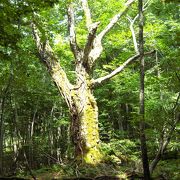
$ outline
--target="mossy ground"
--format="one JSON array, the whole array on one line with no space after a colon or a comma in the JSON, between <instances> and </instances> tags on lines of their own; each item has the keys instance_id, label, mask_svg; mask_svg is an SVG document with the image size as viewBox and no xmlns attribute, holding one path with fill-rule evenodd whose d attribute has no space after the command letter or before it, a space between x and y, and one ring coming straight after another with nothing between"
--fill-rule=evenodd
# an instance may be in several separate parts
<instances>
[{"instance_id":1,"label":"mossy ground","mask_svg":"<svg viewBox=\"0 0 180 180\"><path fill-rule=\"evenodd\" d=\"M101 153L103 157L101 162L94 165L87 164L83 163L79 163L79 162L72 159L66 160L63 161L63 164L56 164L49 167L45 167L38 170L33 171L33 173L37 178L41 180L60 179L67 179L67 178L71 179L80 177L92 179L98 177L118 177L123 180L130 179L130 177L138 177L134 179L142 179L142 173L140 173L142 169L142 165L140 155L135 147L136 147L136 143L129 140L120 140L118 141L112 140L108 143L101 143ZM152 179L157 180L164 178L168 180L179 180L180 178L179 172L180 166L180 161L179 156L166 156L167 160L161 160L158 164L153 174ZM21 174L25 177L31 178L28 174L28 176ZM122 146L123 143L123 148Z\"/></svg>"},{"instance_id":2,"label":"mossy ground","mask_svg":"<svg viewBox=\"0 0 180 180\"><path fill-rule=\"evenodd\" d=\"M75 163L72 164L68 163L69 164L55 165L50 168L43 168L39 170L33 172L33 173L38 180L42 180L59 179L65 179L86 178L93 179L99 177L115 177L123 180L127 179L127 177L125 171L119 167L114 167L113 165L105 164L102 163L95 166L89 165L88 164L79 166ZM33 178L29 175L23 176L28 179L32 179Z\"/></svg>"},{"instance_id":3,"label":"mossy ground","mask_svg":"<svg viewBox=\"0 0 180 180\"><path fill-rule=\"evenodd\" d=\"M132 167L125 165L118 166L113 164L107 164L103 163L96 165L98 166L86 165L81 165L79 166L75 163L71 163L67 162L67 164L55 165L51 167L47 168L42 168L32 172L36 176L37 180L46 180L57 179L61 180L70 179L75 179L79 178L84 179L93 179L107 177L110 179L117 178L115 179L125 180L132 179L130 178L133 174ZM161 161L154 172L152 179L157 180L162 179L163 177L167 179L168 180L178 180L180 179L179 170L179 160L175 159L170 160L166 161ZM31 179L33 178L29 175L22 175L18 177L23 177L27 179ZM136 173L135 177L136 176L142 177L142 174ZM176 166L174 165L171 164L176 164ZM139 178L134 178L137 179L141 179Z\"/></svg>"}]
</instances>

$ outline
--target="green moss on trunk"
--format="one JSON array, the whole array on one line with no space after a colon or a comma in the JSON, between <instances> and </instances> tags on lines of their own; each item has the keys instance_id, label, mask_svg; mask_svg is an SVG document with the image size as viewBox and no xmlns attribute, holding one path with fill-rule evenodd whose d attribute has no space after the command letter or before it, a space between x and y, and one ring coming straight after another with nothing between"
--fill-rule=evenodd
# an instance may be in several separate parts
<instances>
[{"instance_id":1,"label":"green moss on trunk","mask_svg":"<svg viewBox=\"0 0 180 180\"><path fill-rule=\"evenodd\" d=\"M98 119L98 109L97 104L94 97L91 93L90 89L87 90L83 93L79 94L78 98L81 102L76 103L76 105L79 105L78 110L79 108L79 113L78 120L76 124L77 127L73 127L73 129L78 129L78 136L76 131L76 133L75 138L76 136L76 141L75 146L77 154L77 159L79 159L83 162L89 164L96 164L100 162L102 158L101 154L99 150L99 138ZM83 107L79 106L83 104Z\"/></svg>"}]
</instances>

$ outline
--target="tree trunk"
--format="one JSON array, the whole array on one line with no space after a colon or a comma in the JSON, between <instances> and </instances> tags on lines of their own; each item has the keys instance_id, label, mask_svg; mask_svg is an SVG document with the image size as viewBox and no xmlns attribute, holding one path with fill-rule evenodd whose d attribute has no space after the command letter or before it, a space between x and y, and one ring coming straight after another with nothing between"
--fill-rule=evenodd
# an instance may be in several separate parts
<instances>
[{"instance_id":1,"label":"tree trunk","mask_svg":"<svg viewBox=\"0 0 180 180\"><path fill-rule=\"evenodd\" d=\"M91 90L87 90L84 94L81 95L81 97L86 99L83 108L81 105L77 105L77 107L80 111L79 110L79 114L72 114L72 121L71 130L74 146L75 144L75 151L76 157L80 158L83 161L87 163L94 164L100 161L100 154L98 148L99 139L98 124L98 110L96 102L93 96L90 91Z\"/></svg>"},{"instance_id":2,"label":"tree trunk","mask_svg":"<svg viewBox=\"0 0 180 180\"><path fill-rule=\"evenodd\" d=\"M144 102L144 47L143 28L144 24L143 7L143 0L139 0L139 5L138 3L139 9L139 44L140 62L140 99L139 97L140 105L140 112L139 110L140 118L140 134L141 148L143 167L144 179L147 180L151 179L150 178L150 175L148 158L146 141L145 130L145 119L144 115L145 111Z\"/></svg>"},{"instance_id":3,"label":"tree trunk","mask_svg":"<svg viewBox=\"0 0 180 180\"><path fill-rule=\"evenodd\" d=\"M70 109L72 121L71 126L71 133L75 147L75 153L76 157L86 163L90 164L94 164L98 163L101 159L101 157L98 146L99 142L98 120L98 109L97 104L92 92L92 85L90 79L89 81L89 76L82 64L79 64L76 69L78 75L77 82L78 85L76 89L72 91L71 95L74 102Z\"/></svg>"}]
</instances>

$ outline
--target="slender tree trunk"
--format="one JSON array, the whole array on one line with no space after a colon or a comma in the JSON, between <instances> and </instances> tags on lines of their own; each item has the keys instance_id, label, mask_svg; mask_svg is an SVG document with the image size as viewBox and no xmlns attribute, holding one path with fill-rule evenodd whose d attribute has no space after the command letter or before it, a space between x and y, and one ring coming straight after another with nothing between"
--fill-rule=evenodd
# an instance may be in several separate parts
<instances>
[{"instance_id":1,"label":"slender tree trunk","mask_svg":"<svg viewBox=\"0 0 180 180\"><path fill-rule=\"evenodd\" d=\"M146 139L145 132L145 119L144 115L145 111L144 102L144 47L143 28L144 24L143 9L143 0L139 0L139 44L140 62L140 133L141 149L143 166L144 178L145 180L149 180L150 178L149 165L147 151Z\"/></svg>"},{"instance_id":2,"label":"slender tree trunk","mask_svg":"<svg viewBox=\"0 0 180 180\"><path fill-rule=\"evenodd\" d=\"M0 104L1 108L0 106L1 110L0 108L0 174L3 174L3 151L4 135L4 115L5 101L7 97L8 92L10 87L12 78L13 76L13 71L12 73L13 67L11 63L9 78L5 89L4 90L3 92L2 90L2 96Z\"/></svg>"},{"instance_id":3,"label":"slender tree trunk","mask_svg":"<svg viewBox=\"0 0 180 180\"><path fill-rule=\"evenodd\" d=\"M29 163L31 168L35 167L34 166L34 157L33 159L34 155L33 141L34 127L34 126L36 118L37 109L36 108L33 114L32 121L30 119L30 130L29 145Z\"/></svg>"},{"instance_id":4,"label":"slender tree trunk","mask_svg":"<svg viewBox=\"0 0 180 180\"><path fill-rule=\"evenodd\" d=\"M165 151L170 141L177 124L180 120L180 113L179 113L176 115L175 111L177 107L178 102L180 97L180 92L177 98L176 103L173 109L174 113L173 111L174 117L175 119L173 124L172 124L170 128L168 128L168 132L166 133L165 134L163 129L160 140L159 148L157 153L155 157L151 163L150 166L150 173L152 174L158 163L161 159L161 158Z\"/></svg>"},{"instance_id":5,"label":"slender tree trunk","mask_svg":"<svg viewBox=\"0 0 180 180\"><path fill-rule=\"evenodd\" d=\"M157 165L161 158L162 154L161 151L162 153L162 145L160 145L159 149L155 157L151 163L149 169L150 167L150 174L152 174Z\"/></svg>"},{"instance_id":6,"label":"slender tree trunk","mask_svg":"<svg viewBox=\"0 0 180 180\"><path fill-rule=\"evenodd\" d=\"M17 166L18 155L19 151L20 143L21 143L18 135L19 131L18 133L18 124L17 126L18 115L16 106L16 102L14 106L13 104L12 106L14 109L14 115L12 123L12 125L14 128L14 129L11 135L12 137L13 153L13 159L11 171L14 173L12 174L15 174Z\"/></svg>"},{"instance_id":7,"label":"slender tree trunk","mask_svg":"<svg viewBox=\"0 0 180 180\"><path fill-rule=\"evenodd\" d=\"M4 135L4 116L3 118L4 114L4 108L5 98L3 97L1 101L1 108L0 123L0 175L3 175L3 149Z\"/></svg>"}]
</instances>

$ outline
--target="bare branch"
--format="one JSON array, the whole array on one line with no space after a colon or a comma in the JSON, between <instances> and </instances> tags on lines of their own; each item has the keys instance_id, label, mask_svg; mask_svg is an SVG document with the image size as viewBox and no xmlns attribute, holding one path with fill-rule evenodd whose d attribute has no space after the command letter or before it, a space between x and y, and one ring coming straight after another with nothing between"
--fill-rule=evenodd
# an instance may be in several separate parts
<instances>
[{"instance_id":1,"label":"bare branch","mask_svg":"<svg viewBox=\"0 0 180 180\"><path fill-rule=\"evenodd\" d=\"M69 4L67 12L68 12L68 26L69 34L70 46L76 60L78 59L78 54L80 49L77 44L76 37L75 26L74 13L72 4Z\"/></svg>"},{"instance_id":2,"label":"bare branch","mask_svg":"<svg viewBox=\"0 0 180 180\"><path fill-rule=\"evenodd\" d=\"M179 117L177 117L174 122L170 129L169 133L168 134L167 136L166 134L166 140L165 138L164 143L162 148L162 152L161 153L163 154L168 145L170 141L172 136L177 124L179 121L180 120Z\"/></svg>"},{"instance_id":3,"label":"bare branch","mask_svg":"<svg viewBox=\"0 0 180 180\"><path fill-rule=\"evenodd\" d=\"M149 3L153 0L148 0L144 3L143 10L144 12L148 7Z\"/></svg>"},{"instance_id":4,"label":"bare branch","mask_svg":"<svg viewBox=\"0 0 180 180\"><path fill-rule=\"evenodd\" d=\"M156 50L151 50L153 51L145 52L144 54L145 56L150 55L152 55L156 53Z\"/></svg>"},{"instance_id":5,"label":"bare branch","mask_svg":"<svg viewBox=\"0 0 180 180\"><path fill-rule=\"evenodd\" d=\"M122 8L121 12L117 14L113 17L109 23L105 28L98 36L101 40L114 26L118 21L125 13L135 0L128 0L125 4L124 8Z\"/></svg>"},{"instance_id":6,"label":"bare branch","mask_svg":"<svg viewBox=\"0 0 180 180\"><path fill-rule=\"evenodd\" d=\"M138 54L132 57L127 60L120 66L109 74L103 77L101 77L93 81L94 86L95 85L100 84L103 82L108 80L118 74L122 71L123 71L126 66L131 62L139 58L140 55Z\"/></svg>"},{"instance_id":7,"label":"bare branch","mask_svg":"<svg viewBox=\"0 0 180 180\"><path fill-rule=\"evenodd\" d=\"M109 74L103 77L97 78L99 79L92 80L92 84L95 85L97 85L103 83L103 82L108 80L110 79L124 70L126 67L128 65L132 62L139 58L140 56L140 54L137 54L133 56L128 59L120 66ZM152 51L144 53L144 55L150 55L155 53L155 50Z\"/></svg>"},{"instance_id":8,"label":"bare branch","mask_svg":"<svg viewBox=\"0 0 180 180\"><path fill-rule=\"evenodd\" d=\"M46 40L43 42L41 42L41 39L39 35L39 31L35 23L36 22L32 22L31 24L33 36L37 47L38 53L39 51L39 56L42 62L44 62L48 69L48 70L51 69L51 65L49 63L51 62L46 61L46 57L45 46L46 48L49 44L47 40ZM47 53L50 54L50 53L51 52ZM50 48L49 49L50 51Z\"/></svg>"},{"instance_id":9,"label":"bare branch","mask_svg":"<svg viewBox=\"0 0 180 180\"><path fill-rule=\"evenodd\" d=\"M134 25L134 23L138 17L140 15L136 15L136 16L133 20L129 17L127 17L130 23L130 28L132 35L134 47L135 52L138 53L139 52L138 47L138 46L135 33L133 25Z\"/></svg>"},{"instance_id":10,"label":"bare branch","mask_svg":"<svg viewBox=\"0 0 180 180\"><path fill-rule=\"evenodd\" d=\"M139 18L139 14L137 14L134 18L133 20L130 16L127 16L128 21L129 19L130 24L130 28L132 35L134 47L135 52L138 53L139 53L137 40L136 39L135 31L133 26L134 26L135 21ZM148 6L149 0L144 4L143 8L143 12L146 10Z\"/></svg>"},{"instance_id":11,"label":"bare branch","mask_svg":"<svg viewBox=\"0 0 180 180\"><path fill-rule=\"evenodd\" d=\"M33 36L35 40L35 42L39 52L41 52L42 51L43 53L43 49L41 44L39 34L38 36L38 31L34 22L31 23L31 24Z\"/></svg>"},{"instance_id":12,"label":"bare branch","mask_svg":"<svg viewBox=\"0 0 180 180\"><path fill-rule=\"evenodd\" d=\"M175 111L178 106L180 97L180 92L179 92L175 103L173 109L173 113Z\"/></svg>"},{"instance_id":13,"label":"bare branch","mask_svg":"<svg viewBox=\"0 0 180 180\"><path fill-rule=\"evenodd\" d=\"M86 26L89 31L90 26L92 23L91 15L90 10L88 5L88 1L86 0L81 0L82 4L82 5L86 19Z\"/></svg>"}]
</instances>

